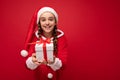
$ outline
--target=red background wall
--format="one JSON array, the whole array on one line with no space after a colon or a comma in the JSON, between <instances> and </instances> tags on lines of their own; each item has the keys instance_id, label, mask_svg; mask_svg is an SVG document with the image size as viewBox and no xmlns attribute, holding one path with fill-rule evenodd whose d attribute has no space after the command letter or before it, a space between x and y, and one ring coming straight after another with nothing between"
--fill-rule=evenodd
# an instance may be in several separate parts
<instances>
[{"instance_id":1,"label":"red background wall","mask_svg":"<svg viewBox=\"0 0 120 80\"><path fill-rule=\"evenodd\" d=\"M20 56L20 52L23 48L26 35L28 28L29 23L34 12L34 11L40 7L47 6L53 7L58 13L59 15L59 28L63 30L65 33L68 41L69 47L68 61L67 68L64 73L61 77L62 79L60 80L120 80L120 4L119 6L120 2L119 0L69 0L71 1L63 0L0 0L0 37L1 35L0 43L1 47L0 48L0 80L35 80L34 74L33 71L30 71L25 68L25 59Z\"/></svg>"}]
</instances>

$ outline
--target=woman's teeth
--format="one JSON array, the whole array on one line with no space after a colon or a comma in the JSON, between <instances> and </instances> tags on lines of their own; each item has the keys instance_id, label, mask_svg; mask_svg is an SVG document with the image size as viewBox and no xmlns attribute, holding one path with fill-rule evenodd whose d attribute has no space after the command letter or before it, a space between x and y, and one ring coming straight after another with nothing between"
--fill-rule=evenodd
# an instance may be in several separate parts
<instances>
[{"instance_id":1,"label":"woman's teeth","mask_svg":"<svg viewBox=\"0 0 120 80\"><path fill-rule=\"evenodd\" d=\"M49 26L45 26L46 29L49 29L51 27Z\"/></svg>"},{"instance_id":2,"label":"woman's teeth","mask_svg":"<svg viewBox=\"0 0 120 80\"><path fill-rule=\"evenodd\" d=\"M46 28L49 28L51 26L46 26Z\"/></svg>"}]
</instances>

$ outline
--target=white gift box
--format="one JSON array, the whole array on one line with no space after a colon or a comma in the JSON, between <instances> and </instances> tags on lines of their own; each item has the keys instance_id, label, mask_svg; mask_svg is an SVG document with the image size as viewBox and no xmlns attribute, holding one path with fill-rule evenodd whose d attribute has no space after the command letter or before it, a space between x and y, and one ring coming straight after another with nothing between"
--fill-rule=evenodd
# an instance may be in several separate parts
<instances>
[{"instance_id":1,"label":"white gift box","mask_svg":"<svg viewBox=\"0 0 120 80\"><path fill-rule=\"evenodd\" d=\"M51 44L46 44L47 56L47 60L51 60L49 61L53 62L53 43L49 43Z\"/></svg>"},{"instance_id":2,"label":"white gift box","mask_svg":"<svg viewBox=\"0 0 120 80\"><path fill-rule=\"evenodd\" d=\"M42 62L44 59L44 55L45 53L43 49L43 43L39 44L37 44L35 45L36 57L39 62ZM46 45L46 50L47 60L50 60L52 63L53 59L53 43L47 44L49 43L44 44Z\"/></svg>"}]
</instances>

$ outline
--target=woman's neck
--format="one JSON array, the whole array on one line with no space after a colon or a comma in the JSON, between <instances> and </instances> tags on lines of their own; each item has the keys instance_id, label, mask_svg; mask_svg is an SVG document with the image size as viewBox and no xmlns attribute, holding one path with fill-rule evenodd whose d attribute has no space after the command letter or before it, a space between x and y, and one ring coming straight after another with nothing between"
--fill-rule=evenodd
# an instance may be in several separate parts
<instances>
[{"instance_id":1,"label":"woman's neck","mask_svg":"<svg viewBox=\"0 0 120 80\"><path fill-rule=\"evenodd\" d=\"M51 38L52 37L52 33L45 33L44 31L44 36L47 38Z\"/></svg>"}]
</instances>

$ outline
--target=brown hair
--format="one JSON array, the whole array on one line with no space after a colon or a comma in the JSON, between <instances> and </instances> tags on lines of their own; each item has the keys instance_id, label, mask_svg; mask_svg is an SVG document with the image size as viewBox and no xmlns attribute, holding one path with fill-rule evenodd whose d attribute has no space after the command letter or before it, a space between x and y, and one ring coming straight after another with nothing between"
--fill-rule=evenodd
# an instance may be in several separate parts
<instances>
[{"instance_id":1,"label":"brown hair","mask_svg":"<svg viewBox=\"0 0 120 80\"><path fill-rule=\"evenodd\" d=\"M53 40L54 52L57 53L57 26L55 24L52 35L53 36ZM41 37L41 33L42 35L43 31L41 27L40 22L38 24L38 30L39 40Z\"/></svg>"}]
</instances>

